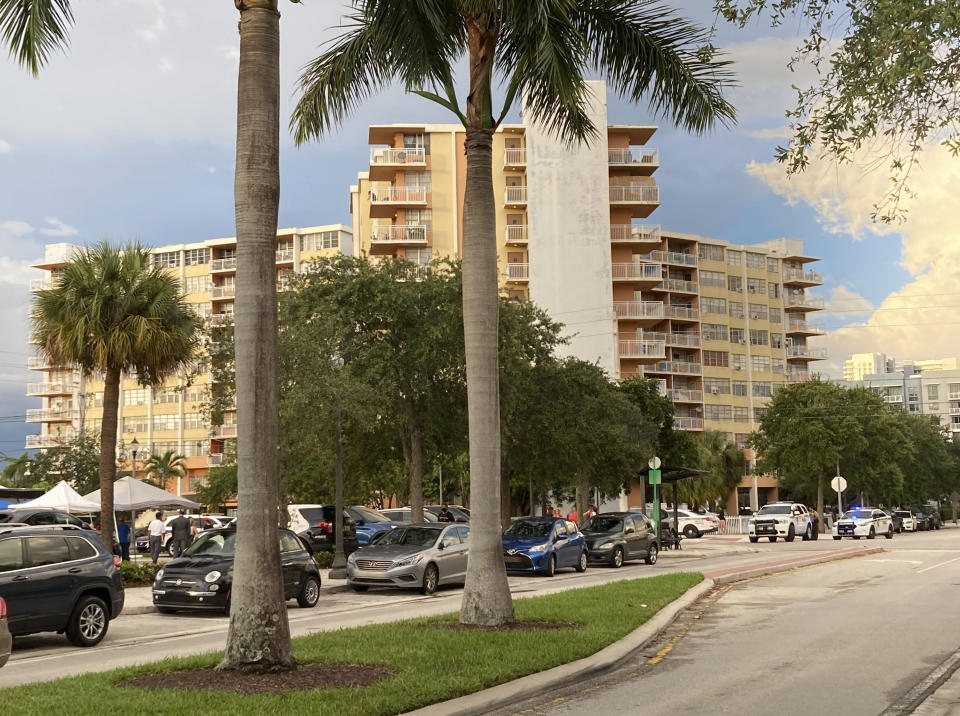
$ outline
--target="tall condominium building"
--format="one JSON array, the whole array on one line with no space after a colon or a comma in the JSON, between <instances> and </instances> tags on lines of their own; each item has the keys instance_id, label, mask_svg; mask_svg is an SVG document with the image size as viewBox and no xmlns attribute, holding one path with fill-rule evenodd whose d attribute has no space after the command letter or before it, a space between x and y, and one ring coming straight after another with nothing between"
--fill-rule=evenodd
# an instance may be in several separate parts
<instances>
[{"instance_id":1,"label":"tall condominium building","mask_svg":"<svg viewBox=\"0 0 960 716\"><path fill-rule=\"evenodd\" d=\"M171 450L185 456L186 477L166 488L177 494L190 494L211 466L221 464L225 441L236 437L235 412L226 412L222 426L210 427L204 408L209 396L210 373L197 376L174 376L157 388L140 386L135 375L124 375L121 386L118 428L118 446L126 446L126 460L132 459L131 442L137 439L138 463ZM99 432L102 421L103 381L99 376L85 377L70 367L51 366L38 354L28 359L28 367L38 372L38 381L27 385L27 395L40 398L41 408L27 410L26 422L40 424L40 433L26 436L27 449L56 447L83 430ZM152 248L154 261L179 279L189 305L212 326L231 321L236 279L236 238L224 238ZM340 253L353 253L352 229L342 224L278 230L276 257L278 291L284 288L291 273L318 257ZM51 288L60 269L74 254L79 247L64 243L47 245L44 260L35 266L47 272L45 277L31 281L31 292Z\"/></svg>"},{"instance_id":2,"label":"tall condominium building","mask_svg":"<svg viewBox=\"0 0 960 716\"><path fill-rule=\"evenodd\" d=\"M888 358L885 353L862 353L851 355L845 360L843 370L843 379L847 381L854 381L859 380L868 375L891 373L895 370L895 361L893 357Z\"/></svg>"}]
</instances>

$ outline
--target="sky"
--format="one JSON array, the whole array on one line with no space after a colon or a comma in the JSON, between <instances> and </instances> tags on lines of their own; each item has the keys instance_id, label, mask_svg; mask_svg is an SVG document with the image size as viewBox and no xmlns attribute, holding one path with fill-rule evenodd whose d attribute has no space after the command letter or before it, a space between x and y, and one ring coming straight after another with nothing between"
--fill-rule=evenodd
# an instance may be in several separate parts
<instances>
[{"instance_id":1,"label":"sky","mask_svg":"<svg viewBox=\"0 0 960 716\"><path fill-rule=\"evenodd\" d=\"M68 51L56 54L37 79L3 56L0 63L0 329L6 337L0 355L0 453L21 454L24 435L40 427L23 423L24 411L40 402L24 395L26 384L40 375L26 370L30 279L42 275L32 267L48 242L138 241L153 246L235 235L232 192L238 55L237 12L230 0L74 0L76 22ZM824 286L811 292L826 298L828 310L810 318L828 327L828 335L810 342L827 348L831 359L813 364L816 371L840 378L844 357L853 352L884 352L901 360L960 356L959 320L960 246L954 237L960 206L960 162L934 146L925 152L911 183L917 196L909 202L907 223L891 227L872 224L870 207L886 192L886 172L816 160L804 174L788 177L772 155L788 134L784 114L808 73L792 74L785 65L803 27L773 28L759 21L746 29L718 27L715 43L732 59L739 84L728 93L738 112L737 124L696 137L670 127L668 120L610 95L607 116L611 123L661 125L649 144L660 150L661 205L649 220L667 229L748 244L783 237L803 239L807 254L823 259L810 267L824 274ZM282 129L280 227L350 223L348 188L368 161L367 125L374 123L456 121L445 110L397 87L368 100L325 140L298 148ZM297 5L281 0L281 122L284 126L295 99L298 72L337 31L346 7L335 0L305 0ZM707 26L715 20L705 0L673 2L681 13Z\"/></svg>"}]
</instances>

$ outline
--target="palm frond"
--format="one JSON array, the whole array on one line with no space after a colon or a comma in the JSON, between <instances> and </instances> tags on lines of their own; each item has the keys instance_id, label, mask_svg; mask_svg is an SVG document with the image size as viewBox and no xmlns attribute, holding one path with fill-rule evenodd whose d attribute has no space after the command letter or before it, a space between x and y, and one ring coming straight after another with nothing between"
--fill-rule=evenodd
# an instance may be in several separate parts
<instances>
[{"instance_id":1,"label":"palm frond","mask_svg":"<svg viewBox=\"0 0 960 716\"><path fill-rule=\"evenodd\" d=\"M73 22L70 0L0 0L0 35L10 54L20 66L26 67L34 76L38 75L40 69L47 61L52 52L69 44L68 31Z\"/></svg>"}]
</instances>

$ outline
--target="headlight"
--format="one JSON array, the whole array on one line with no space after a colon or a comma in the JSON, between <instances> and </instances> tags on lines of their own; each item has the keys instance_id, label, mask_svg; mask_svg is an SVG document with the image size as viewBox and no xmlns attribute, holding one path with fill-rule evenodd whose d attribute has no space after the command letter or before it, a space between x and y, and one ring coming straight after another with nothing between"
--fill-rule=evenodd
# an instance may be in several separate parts
<instances>
[{"instance_id":1,"label":"headlight","mask_svg":"<svg viewBox=\"0 0 960 716\"><path fill-rule=\"evenodd\" d=\"M546 551L548 546L547 542L542 544L536 545L529 548L526 551L530 553L538 553Z\"/></svg>"},{"instance_id":2,"label":"headlight","mask_svg":"<svg viewBox=\"0 0 960 716\"><path fill-rule=\"evenodd\" d=\"M612 541L608 541L608 542L603 543L598 549L602 550L609 549L614 547L614 543Z\"/></svg>"},{"instance_id":3,"label":"headlight","mask_svg":"<svg viewBox=\"0 0 960 716\"><path fill-rule=\"evenodd\" d=\"M221 576L221 572L215 570L206 574L204 578L205 582L210 583L216 582Z\"/></svg>"},{"instance_id":4,"label":"headlight","mask_svg":"<svg viewBox=\"0 0 960 716\"><path fill-rule=\"evenodd\" d=\"M159 581L161 580L164 574L164 569L162 568L156 573L155 578L158 582Z\"/></svg>"},{"instance_id":5,"label":"headlight","mask_svg":"<svg viewBox=\"0 0 960 716\"><path fill-rule=\"evenodd\" d=\"M348 563L355 563L356 559L356 557L355 552L352 552L348 557L347 559Z\"/></svg>"},{"instance_id":6,"label":"headlight","mask_svg":"<svg viewBox=\"0 0 960 716\"><path fill-rule=\"evenodd\" d=\"M392 565L396 567L414 565L420 563L424 559L424 555L421 552L411 557L396 562Z\"/></svg>"}]
</instances>

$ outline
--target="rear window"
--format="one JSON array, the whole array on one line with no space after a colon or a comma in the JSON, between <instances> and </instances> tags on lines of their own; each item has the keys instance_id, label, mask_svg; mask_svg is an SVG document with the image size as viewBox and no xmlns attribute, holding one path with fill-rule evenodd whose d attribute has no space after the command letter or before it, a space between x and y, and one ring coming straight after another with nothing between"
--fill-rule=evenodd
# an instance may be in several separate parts
<instances>
[{"instance_id":1,"label":"rear window","mask_svg":"<svg viewBox=\"0 0 960 716\"><path fill-rule=\"evenodd\" d=\"M70 552L65 538L58 536L32 536L26 538L31 566L42 566L62 563L70 560Z\"/></svg>"},{"instance_id":2,"label":"rear window","mask_svg":"<svg viewBox=\"0 0 960 716\"><path fill-rule=\"evenodd\" d=\"M325 507L315 507L313 508L299 508L300 515L312 526L316 526L318 522L328 522L333 520L333 510Z\"/></svg>"},{"instance_id":3,"label":"rear window","mask_svg":"<svg viewBox=\"0 0 960 716\"><path fill-rule=\"evenodd\" d=\"M23 559L21 538L17 537L0 539L0 572L16 570L23 568L24 564Z\"/></svg>"},{"instance_id":4,"label":"rear window","mask_svg":"<svg viewBox=\"0 0 960 716\"><path fill-rule=\"evenodd\" d=\"M97 550L85 539L78 537L68 537L67 539L72 559L76 560L89 558L97 556Z\"/></svg>"}]
</instances>

